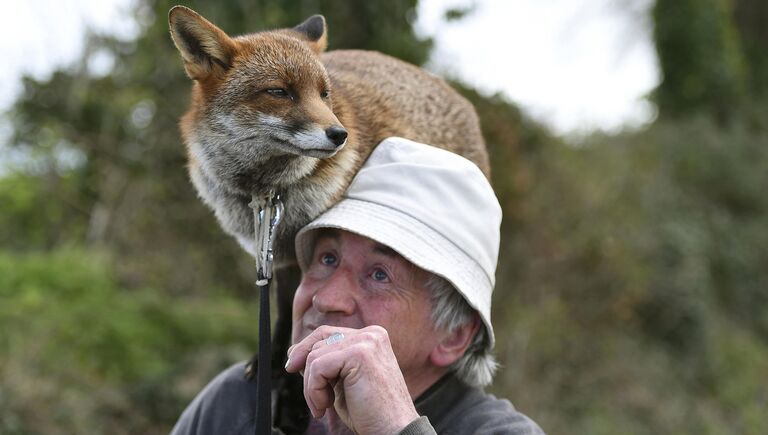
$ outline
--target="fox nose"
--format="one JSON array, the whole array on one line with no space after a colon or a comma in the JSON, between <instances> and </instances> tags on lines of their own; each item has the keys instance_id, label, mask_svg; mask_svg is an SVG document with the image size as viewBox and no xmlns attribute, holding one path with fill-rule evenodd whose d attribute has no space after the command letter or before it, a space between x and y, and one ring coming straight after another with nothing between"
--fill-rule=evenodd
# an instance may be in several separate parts
<instances>
[{"instance_id":1,"label":"fox nose","mask_svg":"<svg viewBox=\"0 0 768 435\"><path fill-rule=\"evenodd\" d=\"M347 138L348 134L347 130L340 126L331 126L325 131L326 135L331 142L335 144L337 147L343 145Z\"/></svg>"}]
</instances>

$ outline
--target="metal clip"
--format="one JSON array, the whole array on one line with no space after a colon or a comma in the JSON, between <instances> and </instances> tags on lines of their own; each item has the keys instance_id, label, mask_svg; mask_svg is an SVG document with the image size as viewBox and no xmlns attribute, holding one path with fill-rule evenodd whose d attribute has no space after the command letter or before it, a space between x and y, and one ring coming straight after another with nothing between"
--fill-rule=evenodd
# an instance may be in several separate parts
<instances>
[{"instance_id":1,"label":"metal clip","mask_svg":"<svg viewBox=\"0 0 768 435\"><path fill-rule=\"evenodd\" d=\"M275 230L282 219L283 215L284 207L279 195L276 194L274 190L270 190L266 195L260 196L254 194L249 205L254 211L254 221L257 279L256 284L260 286L267 285L272 276L272 268L274 260L273 246L275 234Z\"/></svg>"}]
</instances>

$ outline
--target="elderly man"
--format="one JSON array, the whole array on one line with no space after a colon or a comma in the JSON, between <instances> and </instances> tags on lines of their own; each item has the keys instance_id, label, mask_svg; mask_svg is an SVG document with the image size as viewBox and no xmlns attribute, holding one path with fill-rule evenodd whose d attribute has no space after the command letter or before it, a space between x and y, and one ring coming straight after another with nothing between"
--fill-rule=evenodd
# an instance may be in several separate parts
<instances>
[{"instance_id":1,"label":"elderly man","mask_svg":"<svg viewBox=\"0 0 768 435\"><path fill-rule=\"evenodd\" d=\"M296 238L297 256L303 275L293 303L293 345L289 350L286 372L302 374L303 394L312 416L306 433L413 434L451 433L498 434L541 434L541 429L508 402L484 393L481 388L491 382L496 365L491 353L494 337L490 319L491 298L499 245L500 207L492 189L479 169L466 159L446 151L398 138L383 140L354 179L342 200L299 232ZM174 429L174 434L252 434L254 429L255 389L242 375L242 363L225 371L209 384L185 411ZM274 396L278 402L283 394L279 391Z\"/></svg>"}]
</instances>

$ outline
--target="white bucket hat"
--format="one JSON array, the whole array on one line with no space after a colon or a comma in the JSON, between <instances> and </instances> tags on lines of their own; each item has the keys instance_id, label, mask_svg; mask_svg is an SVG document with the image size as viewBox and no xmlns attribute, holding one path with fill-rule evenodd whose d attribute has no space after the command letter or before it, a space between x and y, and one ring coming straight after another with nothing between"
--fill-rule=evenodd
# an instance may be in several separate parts
<instances>
[{"instance_id":1,"label":"white bucket hat","mask_svg":"<svg viewBox=\"0 0 768 435\"><path fill-rule=\"evenodd\" d=\"M377 146L350 185L342 200L299 231L295 241L297 257L300 268L305 271L311 258L317 231L312 231L321 228L337 228L361 235L388 246L418 267L447 279L473 308L478 311L488 332L491 348L495 340L490 317L491 297L494 286L500 239L501 208L490 184L476 165L467 159L442 149L401 138L394 137L384 140Z\"/></svg>"}]
</instances>

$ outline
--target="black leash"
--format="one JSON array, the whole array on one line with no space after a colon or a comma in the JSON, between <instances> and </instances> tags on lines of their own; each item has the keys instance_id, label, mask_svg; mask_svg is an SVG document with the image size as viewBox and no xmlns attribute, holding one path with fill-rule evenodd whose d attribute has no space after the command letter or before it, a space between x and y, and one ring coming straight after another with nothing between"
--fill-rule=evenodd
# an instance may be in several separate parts
<instances>
[{"instance_id":1,"label":"black leash","mask_svg":"<svg viewBox=\"0 0 768 435\"><path fill-rule=\"evenodd\" d=\"M260 296L259 331L257 378L256 435L267 435L271 433L272 420L271 409L272 374L271 359L271 340L270 325L269 292L269 282L268 284L259 286Z\"/></svg>"},{"instance_id":2,"label":"black leash","mask_svg":"<svg viewBox=\"0 0 768 435\"><path fill-rule=\"evenodd\" d=\"M269 286L272 275L272 267L274 259L273 247L274 233L275 229L282 219L283 207L280 197L272 189L268 194L260 197L254 194L249 205L254 211L254 219L257 279L256 284L259 288L260 294L259 335L257 378L256 435L271 435L272 421L272 397L271 332L269 290Z\"/></svg>"}]
</instances>

